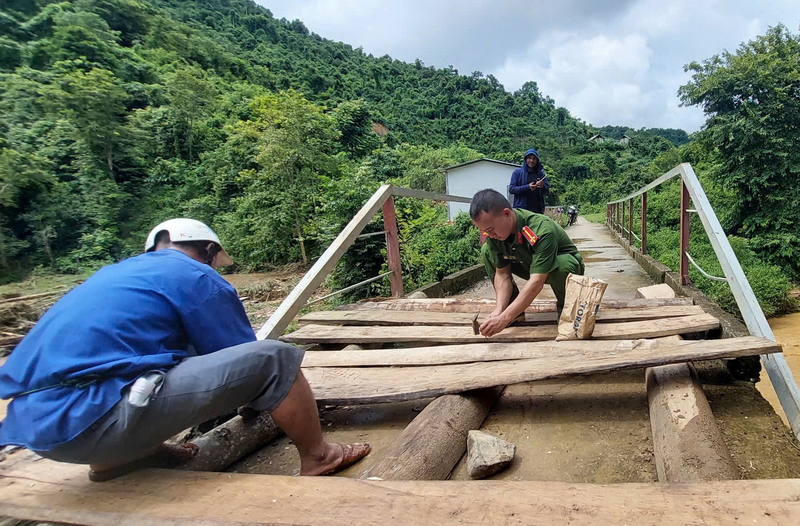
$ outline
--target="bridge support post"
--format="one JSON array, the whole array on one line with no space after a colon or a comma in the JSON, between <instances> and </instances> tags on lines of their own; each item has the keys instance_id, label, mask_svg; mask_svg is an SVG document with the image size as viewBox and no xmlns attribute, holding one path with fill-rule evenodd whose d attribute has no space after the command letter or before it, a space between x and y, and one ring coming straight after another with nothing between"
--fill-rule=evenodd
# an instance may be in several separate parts
<instances>
[{"instance_id":1,"label":"bridge support post","mask_svg":"<svg viewBox=\"0 0 800 526\"><path fill-rule=\"evenodd\" d=\"M396 215L393 196L390 196L382 205L384 220L384 227L386 239L388 267L391 272L390 279L391 292L393 297L402 297L404 293L398 234Z\"/></svg>"},{"instance_id":2,"label":"bridge support post","mask_svg":"<svg viewBox=\"0 0 800 526\"><path fill-rule=\"evenodd\" d=\"M646 225L647 203L647 192L644 192L641 196L641 224L640 228L641 246L641 254L647 254L646 245Z\"/></svg>"},{"instance_id":3,"label":"bridge support post","mask_svg":"<svg viewBox=\"0 0 800 526\"><path fill-rule=\"evenodd\" d=\"M634 201L632 197L629 201L629 206L628 229L628 234L629 246L632 247L634 246L633 225L634 205Z\"/></svg>"},{"instance_id":4,"label":"bridge support post","mask_svg":"<svg viewBox=\"0 0 800 526\"><path fill-rule=\"evenodd\" d=\"M683 180L681 182L681 205L680 228L680 265L679 269L681 284L686 285L690 284L689 273L689 265L687 253L689 249L690 231L690 218L688 210L690 205L690 197L688 188Z\"/></svg>"}]
</instances>

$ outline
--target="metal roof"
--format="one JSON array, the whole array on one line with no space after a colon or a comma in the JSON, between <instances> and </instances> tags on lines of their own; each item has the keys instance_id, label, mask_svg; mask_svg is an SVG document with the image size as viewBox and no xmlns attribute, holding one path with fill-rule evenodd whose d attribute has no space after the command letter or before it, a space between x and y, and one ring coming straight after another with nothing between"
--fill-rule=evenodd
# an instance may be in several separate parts
<instances>
[{"instance_id":1,"label":"metal roof","mask_svg":"<svg viewBox=\"0 0 800 526\"><path fill-rule=\"evenodd\" d=\"M479 162L485 161L486 162L490 162L517 168L521 166L521 163L516 164L487 158L481 158L444 168L443 171L447 172L458 168Z\"/></svg>"}]
</instances>

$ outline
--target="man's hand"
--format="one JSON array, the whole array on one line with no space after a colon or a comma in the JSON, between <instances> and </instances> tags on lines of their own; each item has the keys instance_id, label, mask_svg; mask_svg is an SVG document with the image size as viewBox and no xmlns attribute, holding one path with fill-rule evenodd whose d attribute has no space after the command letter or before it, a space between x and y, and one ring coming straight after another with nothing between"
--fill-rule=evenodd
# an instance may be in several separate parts
<instances>
[{"instance_id":1,"label":"man's hand","mask_svg":"<svg viewBox=\"0 0 800 526\"><path fill-rule=\"evenodd\" d=\"M492 315L483 322L479 329L480 333L487 338L499 333L507 327L510 322L501 314L492 316Z\"/></svg>"},{"instance_id":2,"label":"man's hand","mask_svg":"<svg viewBox=\"0 0 800 526\"><path fill-rule=\"evenodd\" d=\"M540 179L535 182L536 189L537 188L539 188L540 189L544 187L544 179Z\"/></svg>"}]
</instances>

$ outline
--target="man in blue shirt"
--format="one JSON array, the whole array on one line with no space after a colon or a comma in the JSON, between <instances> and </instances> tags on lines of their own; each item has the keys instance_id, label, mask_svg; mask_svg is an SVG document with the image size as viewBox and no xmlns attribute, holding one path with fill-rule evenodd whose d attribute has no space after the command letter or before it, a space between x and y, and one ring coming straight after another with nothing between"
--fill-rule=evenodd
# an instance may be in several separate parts
<instances>
[{"instance_id":1,"label":"man in blue shirt","mask_svg":"<svg viewBox=\"0 0 800 526\"><path fill-rule=\"evenodd\" d=\"M549 180L543 169L536 149L530 149L525 152L525 160L522 166L513 171L509 187L509 192L514 195L513 209L524 209L535 213L544 214L545 208L545 197L549 191L550 185Z\"/></svg>"},{"instance_id":2,"label":"man in blue shirt","mask_svg":"<svg viewBox=\"0 0 800 526\"><path fill-rule=\"evenodd\" d=\"M188 219L173 219L156 226L149 234L143 254L103 268L53 306L19 344L0 371L0 397L12 400L0 428L0 444L21 445L53 460L89 464L91 480L106 480L145 465L174 465L189 460L196 452L194 445L168 446L163 441L180 431L244 406L269 413L299 449L302 475L330 474L354 463L370 452L369 444L340 445L324 442L313 395L300 369L304 352L293 346L271 340L257 341L236 291L212 267L233 264L213 231L201 222Z\"/></svg>"}]
</instances>

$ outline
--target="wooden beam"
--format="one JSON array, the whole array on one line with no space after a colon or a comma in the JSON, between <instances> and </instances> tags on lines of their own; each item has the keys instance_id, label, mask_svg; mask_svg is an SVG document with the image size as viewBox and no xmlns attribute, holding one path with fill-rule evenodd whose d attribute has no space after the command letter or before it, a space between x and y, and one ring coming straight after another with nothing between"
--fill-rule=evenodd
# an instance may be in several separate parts
<instances>
[{"instance_id":1,"label":"wooden beam","mask_svg":"<svg viewBox=\"0 0 800 526\"><path fill-rule=\"evenodd\" d=\"M664 347L664 339L652 340L582 340L515 343L488 343L438 346L398 349L385 349L378 351L366 351L346 348L340 351L306 351L302 364L303 367L364 367L387 366L432 365L513 360L549 357L572 358L582 353L601 354L613 354L638 347L643 348ZM682 340L675 336L678 340L670 343L676 345L693 345L692 341ZM756 340L755 344L760 348L761 340Z\"/></svg>"},{"instance_id":2,"label":"wooden beam","mask_svg":"<svg viewBox=\"0 0 800 526\"><path fill-rule=\"evenodd\" d=\"M464 393L438 397L425 408L405 429L386 451L371 453L380 455L380 460L368 471L358 478L378 477L384 480L445 480L466 450L466 441L468 430L479 428L493 405L505 387L498 386Z\"/></svg>"},{"instance_id":3,"label":"wooden beam","mask_svg":"<svg viewBox=\"0 0 800 526\"><path fill-rule=\"evenodd\" d=\"M384 185L379 188L330 245L257 333L257 339L274 339L280 336L292 320L335 266L341 257L385 202L392 194L392 186Z\"/></svg>"},{"instance_id":4,"label":"wooden beam","mask_svg":"<svg viewBox=\"0 0 800 526\"><path fill-rule=\"evenodd\" d=\"M437 396L493 386L598 373L610 371L699 360L705 360L780 352L780 345L766 339L732 338L712 341L697 340L685 345L669 345L653 348L635 347L627 350L574 353L568 356L546 355L530 359L446 365L402 367L333 367L303 368L304 373L318 402L343 405L392 402Z\"/></svg>"},{"instance_id":5,"label":"wooden beam","mask_svg":"<svg viewBox=\"0 0 800 526\"><path fill-rule=\"evenodd\" d=\"M473 313L480 312L489 313L495 308L495 300L480 299L421 298L417 299L401 298L403 299L387 299L379 301L366 301L340 306L336 310L421 310L431 312L458 312ZM692 298L682 298L658 299L645 299L623 300L604 299L601 305L601 309L635 308L644 308L666 306L686 306L694 304ZM536 300L526 309L526 313L549 312L556 312L556 300Z\"/></svg>"},{"instance_id":6,"label":"wooden beam","mask_svg":"<svg viewBox=\"0 0 800 526\"><path fill-rule=\"evenodd\" d=\"M695 524L745 524L772 525L800 523L800 479L744 480L686 484L639 483L603 484L545 481L370 481L333 477L296 477L148 469L100 484L87 481L85 466L67 466L71 475L43 474L40 470L5 473L0 482L0 514L11 517L101 526L263 524L325 524L333 526L349 526L353 524L390 524L399 526L425 524L569 524L576 526Z\"/></svg>"},{"instance_id":7,"label":"wooden beam","mask_svg":"<svg viewBox=\"0 0 800 526\"><path fill-rule=\"evenodd\" d=\"M341 326L307 325L292 333L282 336L281 340L293 343L386 343L409 342L447 343L522 342L554 340L557 335L556 325L509 327L490 339L474 334L471 327L458 327L408 326L403 327L381 326ZM591 339L623 339L654 338L678 334L684 334L711 330L719 327L719 320L708 314L672 318L616 323L597 323Z\"/></svg>"},{"instance_id":8,"label":"wooden beam","mask_svg":"<svg viewBox=\"0 0 800 526\"><path fill-rule=\"evenodd\" d=\"M309 313L298 319L300 326L311 324L342 325L379 325L386 326L403 325L463 326L471 324L474 314L454 312L394 311L383 310L363 311L349 311L336 310L332 311L318 311ZM597 314L597 322L617 321L627 321L687 316L703 314L703 309L699 306L673 306L640 308L600 309ZM522 326L557 322L557 314L554 312L526 313L525 322L516 322L514 326Z\"/></svg>"},{"instance_id":9,"label":"wooden beam","mask_svg":"<svg viewBox=\"0 0 800 526\"><path fill-rule=\"evenodd\" d=\"M646 369L646 381L655 461L659 482L696 482L716 480L731 480L739 478L739 470L733 461L698 379L696 372L691 364L683 363L650 368Z\"/></svg>"}]
</instances>

